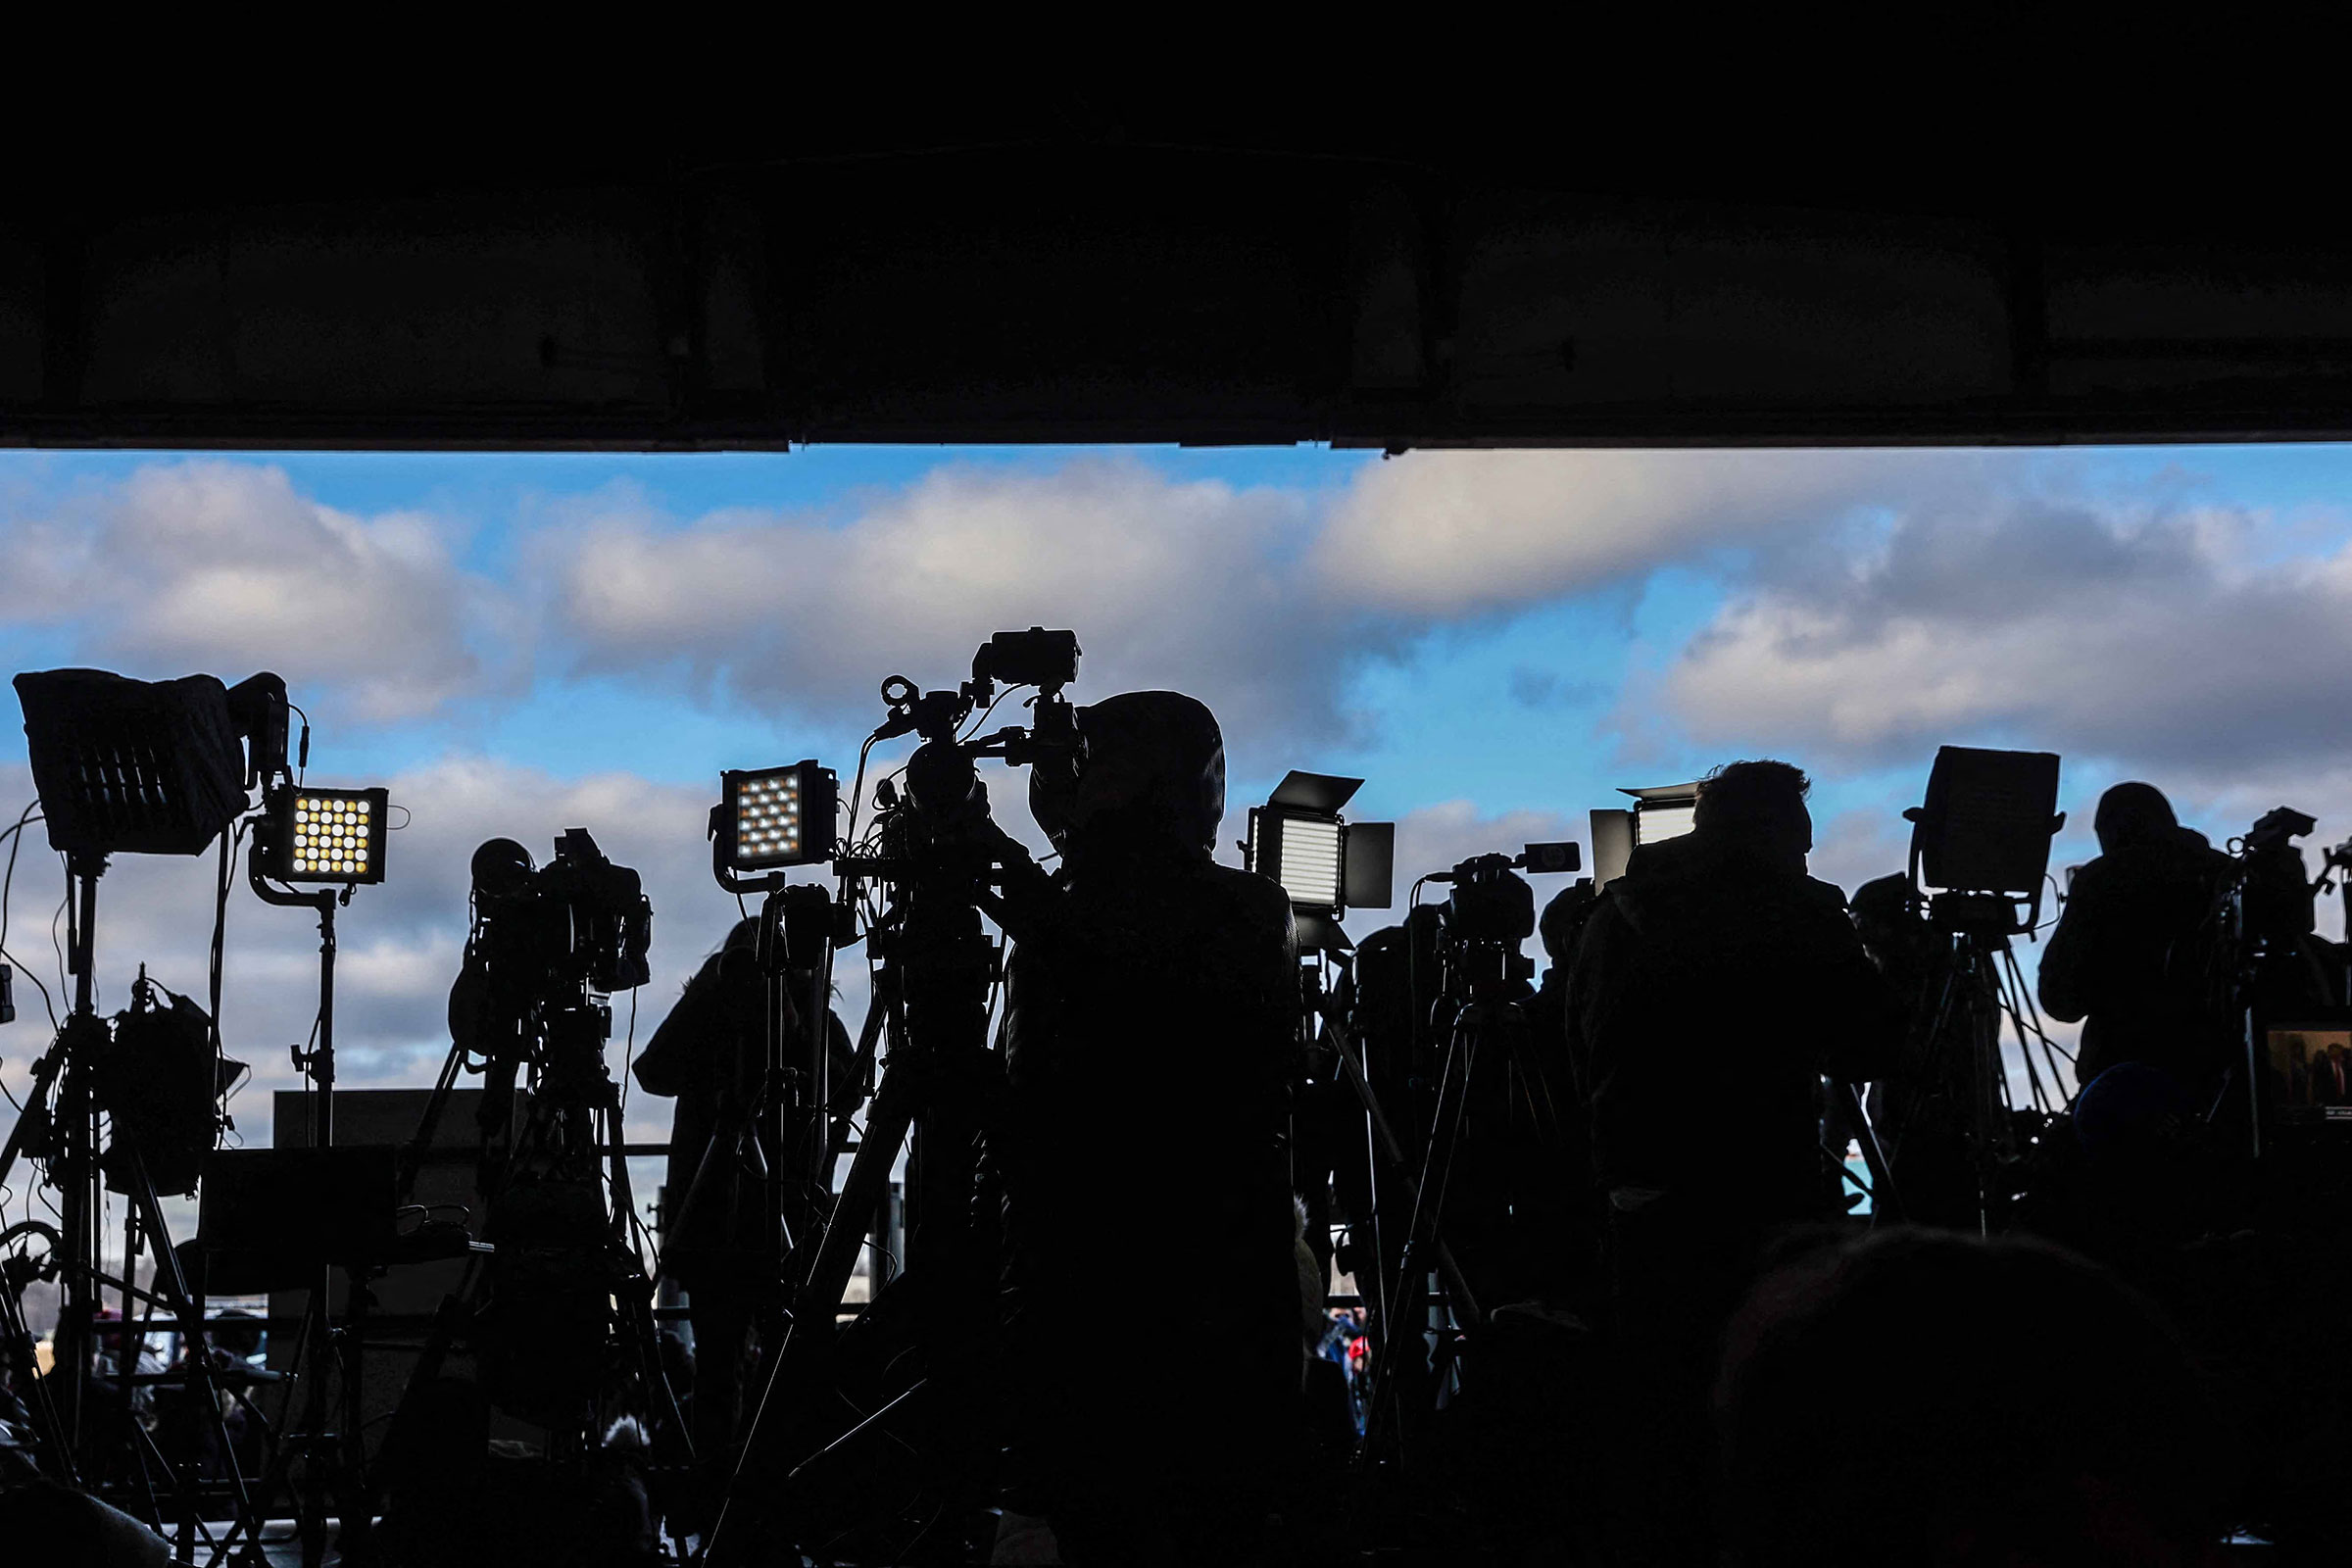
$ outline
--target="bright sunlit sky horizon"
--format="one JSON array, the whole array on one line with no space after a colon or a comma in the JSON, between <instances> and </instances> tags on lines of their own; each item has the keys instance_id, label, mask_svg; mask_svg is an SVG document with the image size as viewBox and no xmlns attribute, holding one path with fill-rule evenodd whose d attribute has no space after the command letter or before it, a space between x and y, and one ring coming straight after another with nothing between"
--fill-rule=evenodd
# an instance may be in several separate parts
<instances>
[{"instance_id":1,"label":"bright sunlit sky horizon","mask_svg":"<svg viewBox=\"0 0 2352 1568\"><path fill-rule=\"evenodd\" d=\"M2321 445L1981 451L1375 453L1320 449L816 448L770 456L0 453L0 642L13 671L82 663L147 677L276 669L313 719L312 781L388 784L414 819L389 850L390 878L344 913L339 1021L347 1085L427 1084L447 1042L441 1011L465 929L466 858L482 837L516 836L544 860L557 830L579 825L645 875L656 906L655 979L640 1003L640 1041L735 912L710 878L702 823L720 769L820 757L849 779L884 675L951 685L991 630L1042 623L1080 635L1079 702L1150 685L1192 691L1219 712L1230 748L1229 847L1249 806L1293 766L1366 778L1352 815L1399 821L1398 888L1468 854L1586 834L1586 811L1738 757L1784 756L1815 776L1816 873L1846 888L1902 866L1905 824L1940 742L2055 750L2065 758L2056 868L2087 858L2097 791L2124 777L2150 779L2218 843L2279 803L2321 817L2311 848L2352 832L2352 743L2341 731L2352 656L2352 448ZM309 922L240 895L231 914L223 1033L263 1089L290 1086L284 1048L307 1030L317 953ZM201 996L211 861L124 858L101 888L101 977L116 1006L142 957L174 989ZM55 981L46 932L59 878L36 829L17 874L8 948ZM47 1037L36 993L20 979L20 1021L0 1032L0 1081L16 1087ZM0 752L0 806L30 800L19 730ZM1026 827L1020 786L990 775L1003 819Z\"/></svg>"}]
</instances>

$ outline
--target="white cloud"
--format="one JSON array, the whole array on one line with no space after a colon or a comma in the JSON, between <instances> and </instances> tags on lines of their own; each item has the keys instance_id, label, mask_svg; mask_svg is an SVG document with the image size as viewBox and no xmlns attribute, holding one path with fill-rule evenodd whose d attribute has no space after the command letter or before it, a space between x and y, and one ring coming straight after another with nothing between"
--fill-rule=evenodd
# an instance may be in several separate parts
<instances>
[{"instance_id":1,"label":"white cloud","mask_svg":"<svg viewBox=\"0 0 2352 1568\"><path fill-rule=\"evenodd\" d=\"M2352 696L2352 551L2277 559L2265 517L2216 508L2182 512L1991 495L1973 515L1922 509L1900 518L1876 556L1767 579L1734 597L1664 673L1657 695L1697 741L1738 746L1753 740L1851 763L1924 755L1935 743L1982 738L2213 777L2346 756L2336 715Z\"/></svg>"},{"instance_id":2,"label":"white cloud","mask_svg":"<svg viewBox=\"0 0 2352 1568\"><path fill-rule=\"evenodd\" d=\"M1039 625L1074 628L1085 652L1076 698L1141 687L1179 687L1207 701L1233 736L1338 733L1346 725L1335 695L1346 664L1383 637L1323 592L1298 563L1315 519L1298 493L1169 480L1129 460L1084 458L1046 473L943 466L904 489L873 494L850 516L723 512L681 524L660 515L631 493L607 494L564 510L536 541L550 588L549 621L578 669L675 680L760 708L874 722L882 712L874 690L887 673L938 688L966 677L973 650L993 630Z\"/></svg>"},{"instance_id":3,"label":"white cloud","mask_svg":"<svg viewBox=\"0 0 2352 1568\"><path fill-rule=\"evenodd\" d=\"M243 463L197 460L141 467L120 483L77 494L44 510L18 496L0 517L0 544L12 565L0 587L0 615L21 622L63 622L78 657L153 677L208 669L232 682L258 668L276 668L301 690L336 689L349 715L378 721L423 715L480 683L485 674L476 628L494 623L488 587L458 568L439 524L416 512L361 518L299 494L282 468Z\"/></svg>"},{"instance_id":4,"label":"white cloud","mask_svg":"<svg viewBox=\"0 0 2352 1568\"><path fill-rule=\"evenodd\" d=\"M1794 530L1813 531L1886 496L1937 490L1959 481L1984 460L1967 454L1719 451L1414 452L1362 471L1316 541L1312 560L1323 582L1352 603L1419 616L1450 618L1520 608L1630 575L1717 547Z\"/></svg>"}]
</instances>

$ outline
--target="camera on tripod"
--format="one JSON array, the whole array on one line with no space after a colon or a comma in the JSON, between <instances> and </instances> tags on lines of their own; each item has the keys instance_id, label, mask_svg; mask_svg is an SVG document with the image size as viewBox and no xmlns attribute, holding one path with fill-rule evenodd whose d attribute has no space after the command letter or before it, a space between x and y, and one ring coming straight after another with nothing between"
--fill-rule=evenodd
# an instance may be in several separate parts
<instances>
[{"instance_id":1,"label":"camera on tripod","mask_svg":"<svg viewBox=\"0 0 2352 1568\"><path fill-rule=\"evenodd\" d=\"M914 732L924 739L906 768L906 798L917 812L944 822L968 807L977 793L976 759L990 756L1012 765L1043 765L1073 780L1085 754L1073 707L1061 692L1075 677L1080 651L1074 632L1032 627L1026 632L996 632L974 655L971 679L955 690L922 693L908 677L894 675L884 681L880 692L891 712L875 733L877 740ZM984 713L997 700L1000 687L1036 686L1030 726L1010 726L986 736L958 738L959 728L976 710Z\"/></svg>"},{"instance_id":2,"label":"camera on tripod","mask_svg":"<svg viewBox=\"0 0 2352 1568\"><path fill-rule=\"evenodd\" d=\"M1494 853L1465 859L1446 872L1432 874L1430 881L1450 883L1451 893L1441 908L1441 940L1455 951L1457 959L1446 967L1476 984L1524 982L1533 979L1534 959L1521 951L1521 944L1537 930L1534 891L1519 870L1542 874L1574 872L1582 866L1579 846L1572 842L1530 844L1516 857Z\"/></svg>"},{"instance_id":3,"label":"camera on tripod","mask_svg":"<svg viewBox=\"0 0 2352 1568\"><path fill-rule=\"evenodd\" d=\"M648 981L651 911L638 872L606 858L587 830L574 828L557 837L555 856L545 867L537 867L523 846L510 839L492 839L478 848L470 861L479 944L526 972L535 970L561 983L578 982L606 994L637 988Z\"/></svg>"},{"instance_id":4,"label":"camera on tripod","mask_svg":"<svg viewBox=\"0 0 2352 1568\"><path fill-rule=\"evenodd\" d=\"M526 1061L568 1074L602 1075L601 1045L610 1036L610 1010L601 996L641 986L648 980L651 909L636 870L611 862L584 828L559 835L555 858L539 868L521 844L503 838L484 842L472 857L473 928L450 1001L450 1024L455 1047L500 1065L502 1081L511 1085L514 1068Z\"/></svg>"}]
</instances>

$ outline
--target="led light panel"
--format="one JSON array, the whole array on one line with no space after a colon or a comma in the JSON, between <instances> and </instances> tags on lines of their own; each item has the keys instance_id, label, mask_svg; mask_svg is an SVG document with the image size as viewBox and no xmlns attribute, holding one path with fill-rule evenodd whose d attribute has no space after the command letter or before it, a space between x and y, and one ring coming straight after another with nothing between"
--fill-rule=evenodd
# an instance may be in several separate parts
<instances>
[{"instance_id":1,"label":"led light panel","mask_svg":"<svg viewBox=\"0 0 2352 1568\"><path fill-rule=\"evenodd\" d=\"M1279 883L1299 909L1338 910L1343 899L1344 828L1336 819L1292 814L1272 808L1253 809L1250 818L1250 866Z\"/></svg>"},{"instance_id":2,"label":"led light panel","mask_svg":"<svg viewBox=\"0 0 2352 1568\"><path fill-rule=\"evenodd\" d=\"M357 790L298 789L281 792L271 804L266 859L267 875L291 883L371 884L383 881L388 804L385 789Z\"/></svg>"},{"instance_id":3,"label":"led light panel","mask_svg":"<svg viewBox=\"0 0 2352 1568\"><path fill-rule=\"evenodd\" d=\"M739 874L816 862L831 858L838 786L833 772L808 760L788 768L728 772L723 775L724 824L720 855L721 868Z\"/></svg>"},{"instance_id":4,"label":"led light panel","mask_svg":"<svg viewBox=\"0 0 2352 1568\"><path fill-rule=\"evenodd\" d=\"M1686 835L1694 829L1695 806L1690 803L1655 803L1643 802L1637 807L1634 819L1636 844L1648 844Z\"/></svg>"}]
</instances>

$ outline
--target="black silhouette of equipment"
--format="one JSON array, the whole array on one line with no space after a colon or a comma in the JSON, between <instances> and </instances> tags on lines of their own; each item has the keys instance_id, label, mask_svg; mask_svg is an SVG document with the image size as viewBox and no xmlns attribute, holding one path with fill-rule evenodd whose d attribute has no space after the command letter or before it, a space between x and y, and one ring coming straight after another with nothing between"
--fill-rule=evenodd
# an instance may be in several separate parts
<instances>
[{"instance_id":1,"label":"black silhouette of equipment","mask_svg":"<svg viewBox=\"0 0 2352 1568\"><path fill-rule=\"evenodd\" d=\"M2011 945L2011 937L2037 929L2051 842L2066 820L2057 808L2060 760L2056 754L1940 747L1921 806L1903 812L1914 825L1909 861L1911 897L1948 948L1941 986L1912 1077L1912 1091L1887 1120L1897 1144L1946 1085L1963 1099L1957 1109L1973 1158L1980 1225L1989 1224L2002 1169L2019 1155L2010 1086L2002 1049L2003 1019L2013 1022L2034 1103L2043 1111L2054 1110L2058 1064ZM2034 1058L2035 1047L2042 1051L2049 1083Z\"/></svg>"},{"instance_id":2,"label":"black silhouette of equipment","mask_svg":"<svg viewBox=\"0 0 2352 1568\"><path fill-rule=\"evenodd\" d=\"M175 997L167 1009L142 970L130 1010L111 1028L96 1008L96 888L114 854L194 855L212 846L246 807L248 785L283 763L285 726L283 683L260 674L232 689L209 675L147 683L92 669L20 673L13 681L24 713L29 760L52 846L67 858L69 924L66 964L74 979L73 1006L52 1046L34 1065L30 1097L0 1155L0 1185L6 1184L19 1157L40 1159L62 1198L54 1270L63 1295L54 1343L57 1377L43 1380L43 1433L61 1476L97 1481L125 1453L150 1524L166 1524L155 1483L159 1471L170 1491L182 1552L194 1551L204 1508L195 1476L157 1453L130 1413L140 1327L162 1308L193 1348L183 1379L221 1451L228 1447L201 1309L164 1220L154 1172L156 1158L169 1161L174 1186L194 1185L189 1142L211 1146L210 1128L185 1136L209 1114L136 1096L109 1064L128 1026L130 1050L164 1040L190 1017ZM101 1293L111 1286L122 1295L111 1390L101 1391L94 1376ZM105 1273L100 1232L109 1188L129 1198L122 1279ZM208 1017L192 1090L210 1100L221 1091L217 1035ZM237 1529L259 1534L254 1500L232 1465L227 1478ZM134 1283L142 1251L155 1261L152 1288ZM102 1118L113 1124L112 1144L101 1141Z\"/></svg>"},{"instance_id":3,"label":"black silhouette of equipment","mask_svg":"<svg viewBox=\"0 0 2352 1568\"><path fill-rule=\"evenodd\" d=\"M926 692L902 675L881 686L889 714L866 744L914 733L922 739L905 768L905 790L883 780L872 834L834 858L846 907L866 904L868 887L884 890L885 902L866 929L876 967L872 1001L888 1052L856 1152L825 1227L789 1264L793 1305L783 1342L762 1358L762 1391L722 1511L703 1548L709 1564L742 1563L825 1461L887 1421L924 1386L906 1390L887 1410L858 1411L825 1397L841 1304L902 1146L908 1146L906 1273L941 1285L924 1333L939 1340L951 1318L985 1309L983 1300L956 1304L952 1281L968 1279L978 1132L1002 1071L987 1038L991 989L1003 973L1002 955L980 919L1003 911L990 888L997 861L974 827L987 813L973 762L980 758L1067 768L1083 754L1074 709L1061 692L1075 677L1080 650L1072 632L1035 629L995 635L974 657L972 679L954 689ZM992 710L1004 687L1036 687L1030 723L966 737L966 723ZM949 1462L950 1486L970 1487L973 1465ZM837 1125L826 1162L845 1146Z\"/></svg>"}]
</instances>

